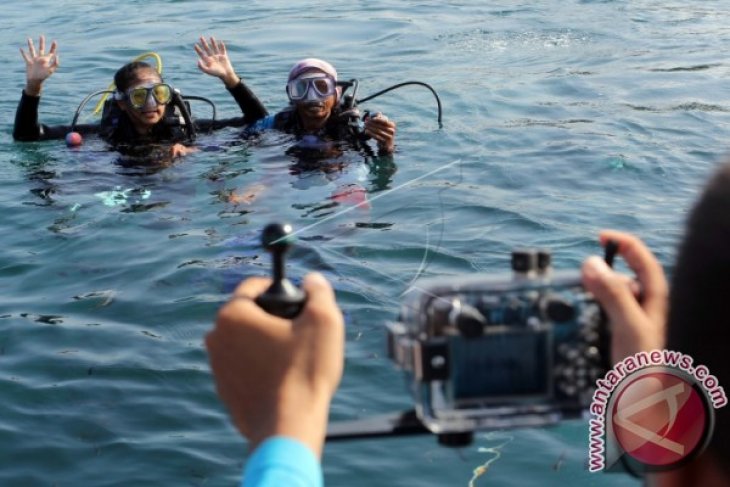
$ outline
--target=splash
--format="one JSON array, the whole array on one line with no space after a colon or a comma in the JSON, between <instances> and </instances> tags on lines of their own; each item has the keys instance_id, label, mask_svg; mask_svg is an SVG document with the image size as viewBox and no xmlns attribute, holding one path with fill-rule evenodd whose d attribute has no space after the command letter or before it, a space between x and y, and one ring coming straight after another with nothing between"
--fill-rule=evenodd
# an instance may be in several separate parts
<instances>
[{"instance_id":1,"label":"splash","mask_svg":"<svg viewBox=\"0 0 730 487\"><path fill-rule=\"evenodd\" d=\"M135 202L148 199L151 195L150 189L142 189L130 188L122 189L121 186L116 186L114 190L101 192L95 194L96 197L102 200L103 204L110 207L119 206L126 204L130 197L134 196L138 197Z\"/></svg>"}]
</instances>

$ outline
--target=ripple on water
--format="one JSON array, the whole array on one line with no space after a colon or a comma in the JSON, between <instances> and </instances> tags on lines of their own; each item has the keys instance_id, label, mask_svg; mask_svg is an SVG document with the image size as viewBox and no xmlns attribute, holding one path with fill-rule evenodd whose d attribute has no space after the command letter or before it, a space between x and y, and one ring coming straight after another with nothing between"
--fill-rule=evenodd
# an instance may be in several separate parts
<instances>
[{"instance_id":1,"label":"ripple on water","mask_svg":"<svg viewBox=\"0 0 730 487\"><path fill-rule=\"evenodd\" d=\"M287 262L287 274L297 283L308 270L320 270L333 282L347 319L346 375L332 406L333 418L350 419L409 408L411 402L403 378L386 357L383 323L397 316L401 294L419 277L508 271L509 253L516 246L552 247L556 268L575 269L586 255L598 252L597 230L611 226L640 233L670 268L686 212L701 183L723 155L730 119L725 102L728 10L713 4L640 0L631 3L606 1L476 2L323 2L307 7L279 0L184 2L104 2L99 0L27 5L9 1L3 8L5 45L18 46L41 26L60 42L61 68L45 86L39 118L47 124L67 123L84 93L107 87L117 67L150 49L162 54L166 78L184 93L211 97L223 117L238 113L221 84L199 72L191 45L201 33L225 40L236 68L272 112L287 106L284 79L294 60L311 55L334 61L342 79L359 78L361 97L411 78L431 83L444 104L444 128L437 129L433 95L413 86L370 100L360 108L383 112L399 123L394 170L379 170L356 154L348 154L327 170L304 167L284 152L292 137L268 133L254 145L239 143L237 129L200 137L207 149L166 167L125 167L99 140L89 136L80 150L68 150L61 143L13 144L9 125L0 135L0 230L0 283L4 291L0 309L0 452L2 485L236 485L247 449L215 396L202 341L218 308L243 277L268 273L270 258L258 246L259 228L271 221L288 221L303 231ZM483 465L498 439L477 434L476 444L459 452L441 448L429 437L328 444L324 468L328 485L467 485L475 467ZM476 485L612 485L629 479L589 475L584 468L586 423L572 421L550 430L519 430ZM24 77L18 53L1 76L12 95L0 103L11 115ZM342 186L361 188L370 208L357 208L337 190ZM254 199L243 197L262 187Z\"/></svg>"}]
</instances>

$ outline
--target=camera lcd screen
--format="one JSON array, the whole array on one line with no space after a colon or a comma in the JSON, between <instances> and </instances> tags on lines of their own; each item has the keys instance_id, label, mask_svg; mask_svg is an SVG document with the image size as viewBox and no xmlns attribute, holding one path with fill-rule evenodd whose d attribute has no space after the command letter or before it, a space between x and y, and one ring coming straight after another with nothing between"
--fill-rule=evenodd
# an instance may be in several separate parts
<instances>
[{"instance_id":1,"label":"camera lcd screen","mask_svg":"<svg viewBox=\"0 0 730 487\"><path fill-rule=\"evenodd\" d=\"M450 351L452 386L455 400L498 402L502 399L524 396L543 397L550 394L550 332L523 329L488 335L474 339L465 339L460 337L453 340Z\"/></svg>"}]
</instances>

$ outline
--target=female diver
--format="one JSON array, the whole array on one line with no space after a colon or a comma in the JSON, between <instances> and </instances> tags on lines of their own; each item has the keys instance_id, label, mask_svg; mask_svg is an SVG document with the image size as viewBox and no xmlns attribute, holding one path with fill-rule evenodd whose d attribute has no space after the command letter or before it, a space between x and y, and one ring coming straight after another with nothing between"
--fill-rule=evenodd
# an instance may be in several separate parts
<instances>
[{"instance_id":1,"label":"female diver","mask_svg":"<svg viewBox=\"0 0 730 487\"><path fill-rule=\"evenodd\" d=\"M40 37L37 51L32 39L28 39L28 52L19 49L26 64L26 82L16 114L13 136L18 141L33 141L64 138L72 129L82 135L97 134L118 150L148 144L170 143L170 156L176 157L185 155L196 150L191 144L190 129L185 127L179 109L184 109L184 103L175 103L176 93L163 79L152 65L139 61L126 64L115 73L114 80L116 87L110 107L99 124L79 124L72 126L48 126L38 123L38 107L43 84L59 67L58 44L53 40L47 53L44 35ZM218 129L228 126L244 126L267 115L266 109L237 76L220 77L238 104L245 116L222 120L194 120L195 129L202 130ZM210 60L212 70L216 69L217 60Z\"/></svg>"}]
</instances>

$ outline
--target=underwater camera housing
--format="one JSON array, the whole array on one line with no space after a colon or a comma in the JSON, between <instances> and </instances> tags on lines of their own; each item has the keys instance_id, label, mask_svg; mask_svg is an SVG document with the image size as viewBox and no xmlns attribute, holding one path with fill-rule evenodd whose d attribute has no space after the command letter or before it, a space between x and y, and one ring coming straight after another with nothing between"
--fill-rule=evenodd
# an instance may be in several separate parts
<instances>
[{"instance_id":1,"label":"underwater camera housing","mask_svg":"<svg viewBox=\"0 0 730 487\"><path fill-rule=\"evenodd\" d=\"M538 250L520 250L512 253L512 275L502 277L483 274L421 280L405 296L398 322L388 323L388 354L405 371L415 403L416 417L446 444L450 435L458 442L458 435L481 429L495 429L552 425L563 419L581 416L590 405L596 382L607 370L610 342L600 308L591 295L583 289L579 272L558 272L551 269L550 252Z\"/></svg>"}]
</instances>

